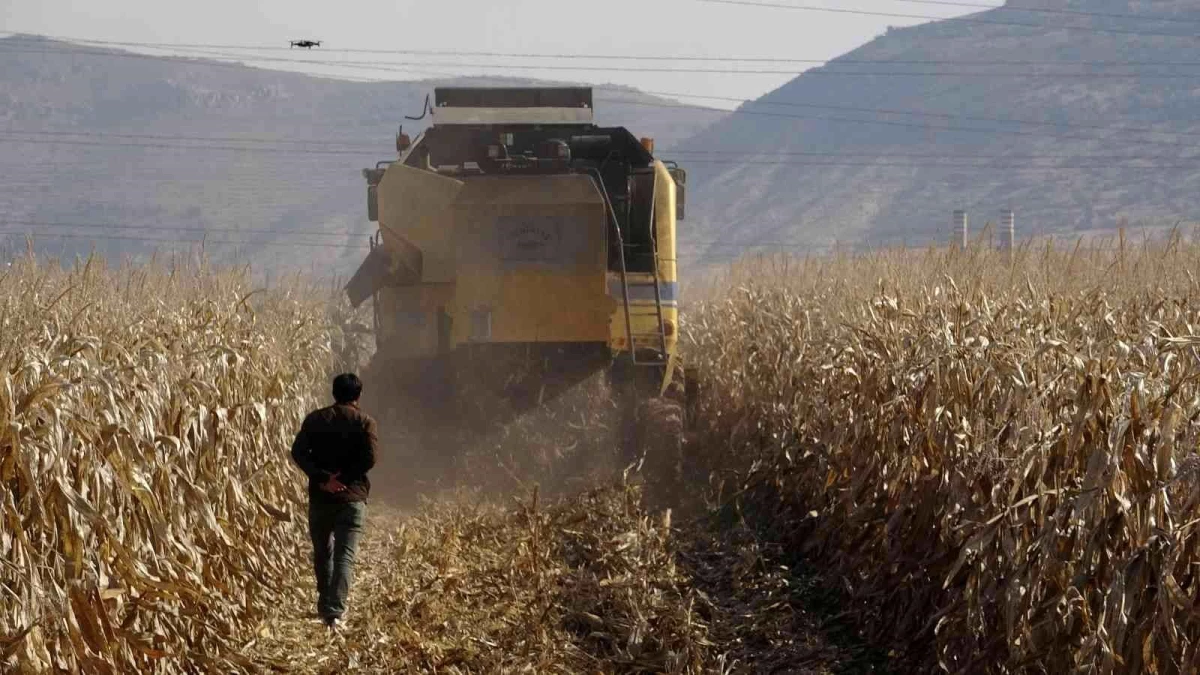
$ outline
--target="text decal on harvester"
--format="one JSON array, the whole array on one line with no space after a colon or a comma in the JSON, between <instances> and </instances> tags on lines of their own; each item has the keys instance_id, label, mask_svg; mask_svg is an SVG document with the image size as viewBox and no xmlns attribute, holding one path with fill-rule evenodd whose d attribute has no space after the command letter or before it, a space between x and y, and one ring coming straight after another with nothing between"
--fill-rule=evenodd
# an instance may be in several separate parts
<instances>
[{"instance_id":1,"label":"text decal on harvester","mask_svg":"<svg viewBox=\"0 0 1200 675\"><path fill-rule=\"evenodd\" d=\"M564 246L564 232L568 232L572 218L557 216L502 216L497 218L496 225L501 260L508 262L517 262L563 265L572 263L572 246Z\"/></svg>"}]
</instances>

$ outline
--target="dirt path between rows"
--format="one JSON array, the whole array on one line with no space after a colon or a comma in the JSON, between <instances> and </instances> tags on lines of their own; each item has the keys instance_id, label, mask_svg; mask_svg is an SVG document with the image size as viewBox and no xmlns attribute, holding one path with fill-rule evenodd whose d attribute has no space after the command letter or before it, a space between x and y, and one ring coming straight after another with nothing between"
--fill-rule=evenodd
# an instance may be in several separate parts
<instances>
[{"instance_id":1,"label":"dirt path between rows","mask_svg":"<svg viewBox=\"0 0 1200 675\"><path fill-rule=\"evenodd\" d=\"M304 574L302 583L285 595L286 599L260 628L256 641L247 651L262 667L279 672L326 673L375 672L363 668L363 652L378 647L380 637L365 634L363 616L377 610L370 599L385 593L387 567L384 563L393 553L390 539L403 521L402 517L394 513L370 516L368 530L361 547L352 591L351 608L338 634L331 634L316 615L316 589L313 574ZM308 573L312 565L306 557L296 562Z\"/></svg>"},{"instance_id":2,"label":"dirt path between rows","mask_svg":"<svg viewBox=\"0 0 1200 675\"><path fill-rule=\"evenodd\" d=\"M763 541L745 527L709 527L694 525L679 533L679 563L695 587L711 605L712 626L711 639L718 645L729 672L817 674L890 673L885 655L862 640L855 626L842 618L842 600L835 586L804 566L791 567L782 563L788 558L781 547Z\"/></svg>"},{"instance_id":3,"label":"dirt path between rows","mask_svg":"<svg viewBox=\"0 0 1200 675\"><path fill-rule=\"evenodd\" d=\"M266 671L305 673L484 672L593 673L681 672L710 673L886 673L876 655L855 640L853 632L827 618L836 607L813 581L778 564L779 553L744 531L716 532L695 527L665 530L662 522L617 502L621 497L603 496L543 513L536 504L518 502L512 507L434 505L413 516L373 507L346 619L340 632L332 636L315 616L311 574L291 591L245 652Z\"/></svg>"}]
</instances>

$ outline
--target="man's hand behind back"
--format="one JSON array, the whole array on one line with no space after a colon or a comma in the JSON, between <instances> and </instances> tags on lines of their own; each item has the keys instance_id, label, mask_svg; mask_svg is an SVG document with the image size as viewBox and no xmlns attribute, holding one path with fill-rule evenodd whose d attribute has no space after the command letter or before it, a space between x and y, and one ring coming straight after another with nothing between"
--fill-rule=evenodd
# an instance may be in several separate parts
<instances>
[{"instance_id":1,"label":"man's hand behind back","mask_svg":"<svg viewBox=\"0 0 1200 675\"><path fill-rule=\"evenodd\" d=\"M322 491L333 494L341 493L347 490L347 487L338 480L340 473L332 473L325 482L320 484L319 486Z\"/></svg>"}]
</instances>

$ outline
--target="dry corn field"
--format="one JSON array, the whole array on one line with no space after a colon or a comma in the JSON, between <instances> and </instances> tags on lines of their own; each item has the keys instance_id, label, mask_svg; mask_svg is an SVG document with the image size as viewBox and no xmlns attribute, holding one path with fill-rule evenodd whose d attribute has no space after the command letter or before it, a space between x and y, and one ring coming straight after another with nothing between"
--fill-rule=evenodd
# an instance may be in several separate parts
<instances>
[{"instance_id":1,"label":"dry corn field","mask_svg":"<svg viewBox=\"0 0 1200 675\"><path fill-rule=\"evenodd\" d=\"M299 281L259 291L245 273L178 264L109 269L94 260L68 267L22 259L0 273L0 597L0 670L16 672L590 673L897 672L1195 672L1200 669L1197 550L1200 413L1200 286L1190 271L1200 263L1200 247L1177 242L1167 247L1120 251L1024 249L1009 257L984 250L882 253L852 258L754 260L733 269L688 309L685 352L697 384L688 443L690 495L708 495L706 508L647 513L638 488L612 484L553 499L535 486L547 464L558 482L581 465L571 448L594 449L602 416L545 414L534 427L559 421L591 440L578 445L562 429L512 427L470 455L479 471L502 475L507 497L462 491L401 512L376 499L345 629L331 639L313 618L302 476L289 463L287 448L301 415L324 401L329 374L358 362L347 318L326 292ZM537 439L524 457L516 433Z\"/></svg>"},{"instance_id":2,"label":"dry corn field","mask_svg":"<svg viewBox=\"0 0 1200 675\"><path fill-rule=\"evenodd\" d=\"M690 313L690 360L701 371L699 460L718 470L716 483L724 504L793 556L818 564L845 593L847 609L878 647L890 649L896 669L978 672L1200 673L1200 503L1197 454L1200 430L1200 248L1177 240L1163 247L1130 250L1024 248L1012 256L986 251L881 253L864 257L815 260L763 259L732 271L721 291Z\"/></svg>"},{"instance_id":3,"label":"dry corn field","mask_svg":"<svg viewBox=\"0 0 1200 675\"><path fill-rule=\"evenodd\" d=\"M765 647L821 673L841 652L821 641L814 621L786 605L788 575L716 539L678 537L665 514L646 515L637 489L619 485L549 502L528 477L511 476L520 493L502 502L461 493L403 514L375 505L346 627L331 639L311 615L314 594L305 528L304 478L291 464L287 448L304 412L324 403L330 374L354 362L353 320L330 302L329 292L299 282L257 291L245 273L178 264L109 269L94 259L69 267L26 259L0 271L0 519L0 671L21 673L438 672L705 672L744 669ZM542 465L566 449L534 448L527 466L511 456L516 441L498 440L496 464L514 472ZM690 561L703 578L686 572Z\"/></svg>"},{"instance_id":4,"label":"dry corn field","mask_svg":"<svg viewBox=\"0 0 1200 675\"><path fill-rule=\"evenodd\" d=\"M0 274L0 513L0 663L23 672L148 672L189 662L198 671L250 664L238 656L240 636L253 629L294 578L298 493L284 453L297 420L313 402L330 360L331 336L320 306L301 293L251 294L242 276L194 267L107 270L97 260L69 269L20 259Z\"/></svg>"}]
</instances>

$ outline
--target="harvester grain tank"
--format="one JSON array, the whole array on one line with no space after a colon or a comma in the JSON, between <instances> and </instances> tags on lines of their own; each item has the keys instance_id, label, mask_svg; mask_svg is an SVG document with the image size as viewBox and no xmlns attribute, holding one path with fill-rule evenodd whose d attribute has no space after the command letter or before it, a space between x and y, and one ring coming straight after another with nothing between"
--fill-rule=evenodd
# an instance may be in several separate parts
<instances>
[{"instance_id":1,"label":"harvester grain tank","mask_svg":"<svg viewBox=\"0 0 1200 675\"><path fill-rule=\"evenodd\" d=\"M543 402L602 370L608 371L628 428L627 451L643 451L650 435L678 447L682 410L666 397L679 388L676 223L681 214L685 171L652 155L653 143L622 128L596 125L591 91L587 88L436 88L430 128L414 139L397 136L398 159L366 170L369 215L380 226L369 255L346 288L355 306L373 297L377 346L376 377L384 373L423 406L429 421L439 418L498 420Z\"/></svg>"}]
</instances>

